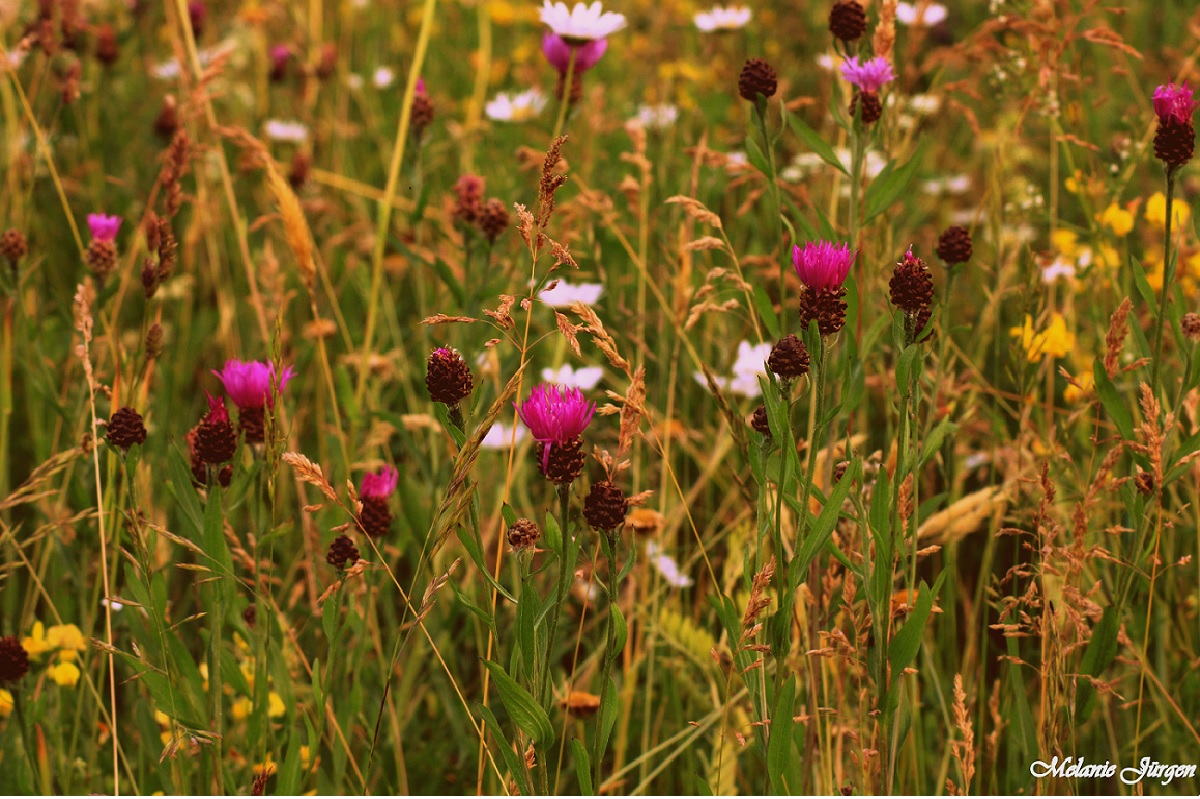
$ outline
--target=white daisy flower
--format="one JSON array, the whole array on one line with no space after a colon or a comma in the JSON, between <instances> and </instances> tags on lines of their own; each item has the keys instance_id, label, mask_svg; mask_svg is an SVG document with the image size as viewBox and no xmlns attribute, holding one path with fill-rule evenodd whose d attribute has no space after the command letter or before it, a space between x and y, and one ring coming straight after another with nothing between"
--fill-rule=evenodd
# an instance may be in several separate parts
<instances>
[{"instance_id":1,"label":"white daisy flower","mask_svg":"<svg viewBox=\"0 0 1200 799\"><path fill-rule=\"evenodd\" d=\"M485 112L488 118L495 121L514 122L521 122L538 116L545 107L547 100L540 90L535 88L513 95L501 93L485 105Z\"/></svg>"},{"instance_id":2,"label":"white daisy flower","mask_svg":"<svg viewBox=\"0 0 1200 799\"><path fill-rule=\"evenodd\" d=\"M678 117L678 110L676 106L669 104L648 105L644 104L639 106L637 119L642 126L647 129L666 129L675 123Z\"/></svg>"},{"instance_id":3,"label":"white daisy flower","mask_svg":"<svg viewBox=\"0 0 1200 799\"><path fill-rule=\"evenodd\" d=\"M763 343L755 345L743 340L739 345L738 354L732 369L732 377L713 376L718 388L749 398L761 396L760 376L766 373L765 363L772 349L772 343ZM707 386L708 382L703 372L698 371L693 374L700 385Z\"/></svg>"},{"instance_id":4,"label":"white daisy flower","mask_svg":"<svg viewBox=\"0 0 1200 799\"><path fill-rule=\"evenodd\" d=\"M1074 279L1076 273L1074 264L1064 258L1060 257L1054 260L1050 265L1042 268L1042 278L1044 283L1048 284L1052 284L1061 279L1066 280Z\"/></svg>"},{"instance_id":5,"label":"white daisy flower","mask_svg":"<svg viewBox=\"0 0 1200 799\"><path fill-rule=\"evenodd\" d=\"M384 66L380 66L374 72L372 78L373 85L378 89L385 89L391 86L396 78L394 72L391 68Z\"/></svg>"},{"instance_id":6,"label":"white daisy flower","mask_svg":"<svg viewBox=\"0 0 1200 799\"><path fill-rule=\"evenodd\" d=\"M267 120L264 126L264 134L269 140L280 142L301 143L307 140L309 135L308 128L302 123L298 121L273 120Z\"/></svg>"},{"instance_id":7,"label":"white daisy flower","mask_svg":"<svg viewBox=\"0 0 1200 799\"><path fill-rule=\"evenodd\" d=\"M816 62L819 68L829 72L833 72L838 68L838 64L833 55L827 53L823 53L816 58Z\"/></svg>"},{"instance_id":8,"label":"white daisy flower","mask_svg":"<svg viewBox=\"0 0 1200 799\"><path fill-rule=\"evenodd\" d=\"M352 91L360 91L366 83L362 75L357 73L349 73L346 77L346 86Z\"/></svg>"},{"instance_id":9,"label":"white daisy flower","mask_svg":"<svg viewBox=\"0 0 1200 799\"><path fill-rule=\"evenodd\" d=\"M622 14L603 11L602 4L598 0L590 5L583 3L577 3L569 10L564 2L552 2L546 0L540 12L541 21L556 34L571 43L578 43L605 38L626 27L626 19Z\"/></svg>"},{"instance_id":10,"label":"white daisy flower","mask_svg":"<svg viewBox=\"0 0 1200 799\"><path fill-rule=\"evenodd\" d=\"M584 283L573 285L564 280L552 281L552 286L539 292L538 298L551 307L558 308L568 307L573 303L577 301L589 306L594 305L603 293L604 288L603 284L595 283Z\"/></svg>"},{"instance_id":11,"label":"white daisy flower","mask_svg":"<svg viewBox=\"0 0 1200 799\"><path fill-rule=\"evenodd\" d=\"M918 10L922 4L919 0L916 4L905 2L896 3L895 17L898 22L909 26L932 27L942 22L947 18L948 12L946 7L937 3L926 3Z\"/></svg>"},{"instance_id":12,"label":"white daisy flower","mask_svg":"<svg viewBox=\"0 0 1200 799\"><path fill-rule=\"evenodd\" d=\"M702 32L728 31L739 29L745 26L751 18L751 10L744 6L732 6L728 7L716 6L706 12L697 13L694 17L695 26Z\"/></svg>"},{"instance_id":13,"label":"white daisy flower","mask_svg":"<svg viewBox=\"0 0 1200 799\"><path fill-rule=\"evenodd\" d=\"M599 367L583 367L575 369L567 363L558 369L550 368L543 369L541 374L544 381L557 384L567 388L577 388L586 392L596 387L603 375L603 369Z\"/></svg>"},{"instance_id":14,"label":"white daisy flower","mask_svg":"<svg viewBox=\"0 0 1200 799\"><path fill-rule=\"evenodd\" d=\"M937 113L941 105L941 99L938 95L925 93L911 96L908 102L908 107L911 112L919 116L927 116Z\"/></svg>"},{"instance_id":15,"label":"white daisy flower","mask_svg":"<svg viewBox=\"0 0 1200 799\"><path fill-rule=\"evenodd\" d=\"M528 436L528 430L522 425L516 426L514 438L514 429L500 422L495 422L481 442L480 447L490 449L506 449L513 445L521 443Z\"/></svg>"}]
</instances>

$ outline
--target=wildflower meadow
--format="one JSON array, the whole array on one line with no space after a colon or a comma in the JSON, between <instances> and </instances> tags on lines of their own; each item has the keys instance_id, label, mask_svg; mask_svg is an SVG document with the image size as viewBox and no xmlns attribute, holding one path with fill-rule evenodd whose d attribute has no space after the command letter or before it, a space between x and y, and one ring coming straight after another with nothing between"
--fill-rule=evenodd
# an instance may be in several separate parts
<instances>
[{"instance_id":1,"label":"wildflower meadow","mask_svg":"<svg viewBox=\"0 0 1200 799\"><path fill-rule=\"evenodd\" d=\"M1081 0L772 0L714 7L696 0L0 0L0 791L12 794L331 795L1192 794L1200 792L1200 177L1194 157L1200 27L1196 3Z\"/></svg>"}]
</instances>

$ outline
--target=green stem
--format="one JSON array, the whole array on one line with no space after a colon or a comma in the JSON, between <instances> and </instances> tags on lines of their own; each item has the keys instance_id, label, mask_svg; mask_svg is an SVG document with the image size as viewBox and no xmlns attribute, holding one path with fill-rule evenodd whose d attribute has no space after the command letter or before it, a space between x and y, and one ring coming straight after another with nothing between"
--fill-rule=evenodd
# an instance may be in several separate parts
<instances>
[{"instance_id":1,"label":"green stem","mask_svg":"<svg viewBox=\"0 0 1200 799\"><path fill-rule=\"evenodd\" d=\"M612 665L615 659L615 630L613 610L617 605L621 570L617 562L617 553L618 533L614 531L605 531L604 536L607 546L605 555L609 566L608 594L609 610L606 621L606 641L602 664L601 690L597 729L593 747L592 765L593 769L592 784L596 795L601 795L600 775L607 742L604 735L606 702L610 689Z\"/></svg>"},{"instance_id":2,"label":"green stem","mask_svg":"<svg viewBox=\"0 0 1200 799\"><path fill-rule=\"evenodd\" d=\"M761 98L754 103L754 114L762 141L762 149L768 161L769 171L767 178L770 184L772 197L774 201L774 213L775 229L774 246L781 249L778 260L780 295L780 330L786 329L786 286L785 281L787 258L783 248L782 200L777 175L777 169L774 151L768 132L766 122L766 100Z\"/></svg>"},{"instance_id":3,"label":"green stem","mask_svg":"<svg viewBox=\"0 0 1200 799\"><path fill-rule=\"evenodd\" d=\"M1174 277L1175 263L1171 252L1172 244L1171 240L1176 169L1172 167L1166 167L1166 212L1164 242L1164 268L1159 311L1156 329L1152 367L1151 386L1156 397L1159 392L1159 382L1161 374L1162 349L1169 294Z\"/></svg>"},{"instance_id":4,"label":"green stem","mask_svg":"<svg viewBox=\"0 0 1200 799\"><path fill-rule=\"evenodd\" d=\"M560 109L551 139L552 143L558 139L563 130L572 93L578 49L575 45L571 45L570 55L564 81Z\"/></svg>"},{"instance_id":5,"label":"green stem","mask_svg":"<svg viewBox=\"0 0 1200 799\"><path fill-rule=\"evenodd\" d=\"M557 628L562 605L565 599L568 577L568 556L574 545L569 528L569 515L571 491L571 483L558 486L559 510L559 521L562 550L559 554L560 560L554 607L551 612L546 654L543 662L542 685L542 702L545 707L549 708L553 651L556 643Z\"/></svg>"}]
</instances>

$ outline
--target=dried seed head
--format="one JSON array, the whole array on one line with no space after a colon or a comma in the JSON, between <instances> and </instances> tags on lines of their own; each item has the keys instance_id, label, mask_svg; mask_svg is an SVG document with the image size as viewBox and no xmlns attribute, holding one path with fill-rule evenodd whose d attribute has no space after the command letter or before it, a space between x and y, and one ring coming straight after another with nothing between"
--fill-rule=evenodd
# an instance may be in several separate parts
<instances>
[{"instance_id":1,"label":"dried seed head","mask_svg":"<svg viewBox=\"0 0 1200 799\"><path fill-rule=\"evenodd\" d=\"M772 438L767 412L765 405L759 405L754 411L751 422L751 427L756 431L768 439Z\"/></svg>"},{"instance_id":2,"label":"dried seed head","mask_svg":"<svg viewBox=\"0 0 1200 799\"><path fill-rule=\"evenodd\" d=\"M99 284L103 285L116 266L117 260L117 249L114 241L105 239L92 239L86 251L85 260Z\"/></svg>"},{"instance_id":3,"label":"dried seed head","mask_svg":"<svg viewBox=\"0 0 1200 799\"><path fill-rule=\"evenodd\" d=\"M1169 168L1176 169L1190 162L1194 151L1195 131L1191 121L1182 121L1173 117L1159 118L1154 141L1155 156Z\"/></svg>"},{"instance_id":4,"label":"dried seed head","mask_svg":"<svg viewBox=\"0 0 1200 799\"><path fill-rule=\"evenodd\" d=\"M810 364L810 357L803 341L793 334L788 334L775 345L770 354L767 361L767 367L783 381L792 381L808 373Z\"/></svg>"},{"instance_id":5,"label":"dried seed head","mask_svg":"<svg viewBox=\"0 0 1200 799\"><path fill-rule=\"evenodd\" d=\"M469 366L460 354L454 348L440 347L432 352L427 361L427 372L425 380L427 388L433 401L452 407L456 406L471 393L473 386L473 379Z\"/></svg>"},{"instance_id":6,"label":"dried seed head","mask_svg":"<svg viewBox=\"0 0 1200 799\"><path fill-rule=\"evenodd\" d=\"M1194 342L1200 341L1200 314L1189 312L1182 317L1181 322L1181 330L1183 334L1189 341Z\"/></svg>"},{"instance_id":7,"label":"dried seed head","mask_svg":"<svg viewBox=\"0 0 1200 799\"><path fill-rule=\"evenodd\" d=\"M14 271L18 268L19 261L24 258L28 251L28 244L26 238L22 232L14 228L6 231L0 239L0 252L9 262Z\"/></svg>"},{"instance_id":8,"label":"dried seed head","mask_svg":"<svg viewBox=\"0 0 1200 799\"><path fill-rule=\"evenodd\" d=\"M161 354L162 350L164 334L163 327L157 321L149 327L145 341L145 347L147 358L156 358Z\"/></svg>"},{"instance_id":9,"label":"dried seed head","mask_svg":"<svg viewBox=\"0 0 1200 799\"><path fill-rule=\"evenodd\" d=\"M367 534L373 537L379 537L390 533L393 518L388 497L368 496L361 496L362 508L360 522L363 529Z\"/></svg>"},{"instance_id":10,"label":"dried seed head","mask_svg":"<svg viewBox=\"0 0 1200 799\"><path fill-rule=\"evenodd\" d=\"M506 230L510 223L510 216L503 201L498 198L490 198L484 206L479 219L479 226L483 234L489 243L493 242Z\"/></svg>"},{"instance_id":11,"label":"dried seed head","mask_svg":"<svg viewBox=\"0 0 1200 799\"><path fill-rule=\"evenodd\" d=\"M534 546L540 537L541 533L536 523L528 518L520 518L509 527L507 534L507 539L510 546L514 551L524 551Z\"/></svg>"},{"instance_id":12,"label":"dried seed head","mask_svg":"<svg viewBox=\"0 0 1200 799\"><path fill-rule=\"evenodd\" d=\"M847 306L843 298L847 292L843 285L815 290L807 286L802 289L800 296L800 316L803 327L807 329L811 321L817 321L820 334L824 336L830 336L841 330L844 325Z\"/></svg>"},{"instance_id":13,"label":"dried seed head","mask_svg":"<svg viewBox=\"0 0 1200 799\"><path fill-rule=\"evenodd\" d=\"M195 453L203 464L223 464L232 459L237 447L237 435L230 421L223 399L215 399L209 396L210 408L195 431L194 443Z\"/></svg>"},{"instance_id":14,"label":"dried seed head","mask_svg":"<svg viewBox=\"0 0 1200 799\"><path fill-rule=\"evenodd\" d=\"M963 226L955 225L946 229L939 238L936 250L938 257L950 266L967 262L971 258L973 251L972 241L969 231Z\"/></svg>"},{"instance_id":15,"label":"dried seed head","mask_svg":"<svg viewBox=\"0 0 1200 799\"><path fill-rule=\"evenodd\" d=\"M341 535L336 538L330 546L326 556L326 561L340 571L360 560L360 554L349 536Z\"/></svg>"},{"instance_id":16,"label":"dried seed head","mask_svg":"<svg viewBox=\"0 0 1200 799\"><path fill-rule=\"evenodd\" d=\"M120 408L112 414L107 426L107 438L109 442L123 451L126 451L135 444L144 443L147 434L142 417L136 410L131 407L126 406Z\"/></svg>"},{"instance_id":17,"label":"dried seed head","mask_svg":"<svg viewBox=\"0 0 1200 799\"><path fill-rule=\"evenodd\" d=\"M585 500L583 512L585 518L594 529L611 533L624 527L628 505L624 492L620 487L609 481L601 481L593 484L591 490Z\"/></svg>"},{"instance_id":18,"label":"dried seed head","mask_svg":"<svg viewBox=\"0 0 1200 799\"><path fill-rule=\"evenodd\" d=\"M773 97L777 90L777 75L775 71L765 60L758 58L752 58L747 60L739 76L738 85L739 94L745 99L751 102L755 101L756 96L760 94L767 98Z\"/></svg>"},{"instance_id":19,"label":"dried seed head","mask_svg":"<svg viewBox=\"0 0 1200 799\"><path fill-rule=\"evenodd\" d=\"M28 655L17 637L13 636L0 637L0 683L7 682L14 682L24 677L28 673L29 667Z\"/></svg>"},{"instance_id":20,"label":"dried seed head","mask_svg":"<svg viewBox=\"0 0 1200 799\"><path fill-rule=\"evenodd\" d=\"M580 474L586 459L581 438L577 437L562 443L554 442L547 445L532 447L532 453L540 471L546 479L556 484L561 485L572 483Z\"/></svg>"},{"instance_id":21,"label":"dried seed head","mask_svg":"<svg viewBox=\"0 0 1200 799\"><path fill-rule=\"evenodd\" d=\"M861 121L866 125L871 125L875 123L881 118L883 107L882 102L877 92L867 91L856 91L849 105L849 113L852 118L858 113L858 107L861 99Z\"/></svg>"},{"instance_id":22,"label":"dried seed head","mask_svg":"<svg viewBox=\"0 0 1200 799\"><path fill-rule=\"evenodd\" d=\"M837 0L831 8L829 19L829 29L834 36L841 41L848 44L856 41L864 34L867 24L866 14L862 5L856 0Z\"/></svg>"}]
</instances>

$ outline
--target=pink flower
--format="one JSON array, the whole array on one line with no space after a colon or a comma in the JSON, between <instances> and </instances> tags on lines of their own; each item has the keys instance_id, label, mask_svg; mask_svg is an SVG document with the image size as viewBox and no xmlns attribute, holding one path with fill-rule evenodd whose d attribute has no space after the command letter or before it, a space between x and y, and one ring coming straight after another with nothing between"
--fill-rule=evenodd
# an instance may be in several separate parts
<instances>
[{"instance_id":1,"label":"pink flower","mask_svg":"<svg viewBox=\"0 0 1200 799\"><path fill-rule=\"evenodd\" d=\"M878 92L881 87L888 82L894 80L895 76L891 65L884 57L876 57L860 65L858 56L846 58L839 70L845 79L863 92Z\"/></svg>"},{"instance_id":2,"label":"pink flower","mask_svg":"<svg viewBox=\"0 0 1200 799\"><path fill-rule=\"evenodd\" d=\"M1172 120L1180 124L1190 123L1197 103L1193 98L1193 90L1187 86L1186 82L1177 87L1172 81L1166 85L1157 87L1153 95L1153 103L1155 112L1161 122L1165 123Z\"/></svg>"},{"instance_id":3,"label":"pink flower","mask_svg":"<svg viewBox=\"0 0 1200 799\"><path fill-rule=\"evenodd\" d=\"M568 44L560 35L548 31L544 34L543 43L543 51L550 64L563 75L568 71L570 58L573 45ZM575 73L582 74L596 65L607 49L607 39L594 39L574 47L576 52Z\"/></svg>"},{"instance_id":4,"label":"pink flower","mask_svg":"<svg viewBox=\"0 0 1200 799\"><path fill-rule=\"evenodd\" d=\"M386 499L394 492L398 482L398 470L391 466L384 466L378 472L365 474L362 479L360 493L363 498Z\"/></svg>"},{"instance_id":5,"label":"pink flower","mask_svg":"<svg viewBox=\"0 0 1200 799\"><path fill-rule=\"evenodd\" d=\"M533 389L529 398L523 403L516 406L521 420L530 431L536 441L544 445L543 469L548 462L551 444L562 445L579 437L589 424L595 411L595 403L587 401L579 389L566 389L551 383L543 383Z\"/></svg>"},{"instance_id":6,"label":"pink flower","mask_svg":"<svg viewBox=\"0 0 1200 799\"><path fill-rule=\"evenodd\" d=\"M98 214L88 214L87 221L92 238L99 241L114 241L122 221L121 216Z\"/></svg>"},{"instance_id":7,"label":"pink flower","mask_svg":"<svg viewBox=\"0 0 1200 799\"><path fill-rule=\"evenodd\" d=\"M227 361L223 370L213 372L222 382L228 395L239 409L259 409L267 405L274 407L274 397L270 394L275 375L275 366L273 362L244 362L233 359ZM288 365L278 379L278 388L281 393L287 382L297 375L292 367Z\"/></svg>"},{"instance_id":8,"label":"pink flower","mask_svg":"<svg viewBox=\"0 0 1200 799\"><path fill-rule=\"evenodd\" d=\"M291 50L289 46L285 45L276 45L270 48L269 57L272 64L272 70L277 73L281 73L285 71L291 56Z\"/></svg>"},{"instance_id":9,"label":"pink flower","mask_svg":"<svg viewBox=\"0 0 1200 799\"><path fill-rule=\"evenodd\" d=\"M415 88L415 93L419 95L426 95L426 86L423 77L420 77L417 82Z\"/></svg>"},{"instance_id":10,"label":"pink flower","mask_svg":"<svg viewBox=\"0 0 1200 799\"><path fill-rule=\"evenodd\" d=\"M793 247L792 259L797 273L803 283L811 289L833 288L843 285L857 256L857 251L851 252L848 244L836 244L821 240L816 242L806 242L803 248L797 245Z\"/></svg>"},{"instance_id":11,"label":"pink flower","mask_svg":"<svg viewBox=\"0 0 1200 799\"><path fill-rule=\"evenodd\" d=\"M204 421L210 424L220 424L229 422L229 416L223 398L219 397L214 397L206 391L206 394L209 406L209 410L204 419Z\"/></svg>"}]
</instances>

